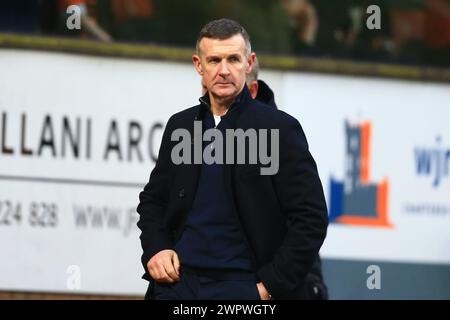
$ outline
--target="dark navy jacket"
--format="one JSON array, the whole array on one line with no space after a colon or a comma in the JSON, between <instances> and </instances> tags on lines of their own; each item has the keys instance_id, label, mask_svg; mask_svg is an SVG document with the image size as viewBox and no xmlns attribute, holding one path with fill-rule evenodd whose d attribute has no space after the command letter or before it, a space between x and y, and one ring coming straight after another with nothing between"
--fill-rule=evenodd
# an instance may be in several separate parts
<instances>
[{"instance_id":1,"label":"dark navy jacket","mask_svg":"<svg viewBox=\"0 0 450 320\"><path fill-rule=\"evenodd\" d=\"M328 222L327 210L322 186L317 171L315 162L309 151L305 135L299 122L288 114L251 98L248 89L245 85L239 97L240 103L229 111L229 121L234 129L279 129L279 171L274 175L260 175L260 165L252 164L233 164L225 165L225 190L239 219L247 245L250 250L254 270L274 299L298 299L298 287L302 284L316 257L325 238ZM184 229L187 214L192 207L196 192L201 165L191 164L174 165L171 159L171 150L179 141L171 141L171 133L178 128L187 129L194 137L194 120L199 119L208 106L202 103L174 115L169 119L164 132L157 162L152 172L148 183L140 194L140 202L137 210L140 215L138 226L142 232L140 237L143 250L142 262L146 271L143 277L152 282L146 267L147 263L153 255L164 249L173 249Z\"/></svg>"}]
</instances>

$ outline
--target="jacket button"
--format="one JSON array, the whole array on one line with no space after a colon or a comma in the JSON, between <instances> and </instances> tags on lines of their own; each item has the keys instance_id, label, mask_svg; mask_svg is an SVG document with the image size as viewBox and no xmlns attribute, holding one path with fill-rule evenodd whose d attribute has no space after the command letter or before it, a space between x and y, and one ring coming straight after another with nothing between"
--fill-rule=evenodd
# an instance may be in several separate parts
<instances>
[{"instance_id":1,"label":"jacket button","mask_svg":"<svg viewBox=\"0 0 450 320\"><path fill-rule=\"evenodd\" d=\"M180 198L184 198L185 196L185 189L181 189L180 191L179 189L179 195L178 193L179 197Z\"/></svg>"}]
</instances>

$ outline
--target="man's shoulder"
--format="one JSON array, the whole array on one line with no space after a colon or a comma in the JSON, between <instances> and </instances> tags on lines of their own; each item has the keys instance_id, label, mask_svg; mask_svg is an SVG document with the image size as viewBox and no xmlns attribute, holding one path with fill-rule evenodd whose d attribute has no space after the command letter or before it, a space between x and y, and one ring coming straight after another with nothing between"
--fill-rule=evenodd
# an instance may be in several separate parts
<instances>
[{"instance_id":1,"label":"man's shoulder","mask_svg":"<svg viewBox=\"0 0 450 320\"><path fill-rule=\"evenodd\" d=\"M197 115L199 111L200 105L197 105L193 106L178 112L174 114L169 118L168 123L174 126L181 127L190 123L195 120L195 118Z\"/></svg>"},{"instance_id":2,"label":"man's shoulder","mask_svg":"<svg viewBox=\"0 0 450 320\"><path fill-rule=\"evenodd\" d=\"M248 111L252 113L253 120L256 127L260 128L271 129L275 129L279 130L280 139L286 139L286 137L290 137L287 139L292 139L294 137L300 138L302 142L307 148L306 136L300 123L298 119L289 114L288 113L271 106L255 100L249 104ZM292 133L296 133L293 136Z\"/></svg>"},{"instance_id":3,"label":"man's shoulder","mask_svg":"<svg viewBox=\"0 0 450 320\"><path fill-rule=\"evenodd\" d=\"M299 121L297 119L286 112L264 103L257 100L252 100L248 107L253 116L257 117L261 121L269 123L273 123L273 125L278 126L290 126L295 125L293 126L299 125Z\"/></svg>"}]
</instances>

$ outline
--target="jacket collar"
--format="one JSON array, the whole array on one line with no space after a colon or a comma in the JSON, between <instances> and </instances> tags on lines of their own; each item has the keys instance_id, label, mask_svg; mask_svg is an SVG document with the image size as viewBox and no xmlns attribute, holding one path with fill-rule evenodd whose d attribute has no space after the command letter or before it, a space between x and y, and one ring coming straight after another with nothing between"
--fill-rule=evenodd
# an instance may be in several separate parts
<instances>
[{"instance_id":1,"label":"jacket collar","mask_svg":"<svg viewBox=\"0 0 450 320\"><path fill-rule=\"evenodd\" d=\"M241 108L242 108L242 106L246 105L248 101L252 99L250 92L246 84L245 86L244 84L243 88L235 100L230 106L226 114L227 115ZM206 94L203 96L199 98L200 104L198 112L195 118L195 120L199 120L203 119L204 116L206 111L210 111L211 108L209 94L207 91Z\"/></svg>"}]
</instances>

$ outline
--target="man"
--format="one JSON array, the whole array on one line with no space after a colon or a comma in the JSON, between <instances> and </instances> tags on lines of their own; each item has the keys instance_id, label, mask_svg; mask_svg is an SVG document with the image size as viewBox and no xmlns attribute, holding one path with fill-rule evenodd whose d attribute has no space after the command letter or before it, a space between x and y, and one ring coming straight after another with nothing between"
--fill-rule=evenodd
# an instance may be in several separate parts
<instances>
[{"instance_id":1,"label":"man","mask_svg":"<svg viewBox=\"0 0 450 320\"><path fill-rule=\"evenodd\" d=\"M156 164L149 181L140 195L140 203L137 210L140 215L138 226L141 230L142 262L146 271L143 277L150 282L145 298L162 299L297 299L299 290L325 238L328 219L323 191L315 163L309 151L305 136L298 121L286 114L252 99L246 84L246 77L251 71L255 59L247 32L236 21L222 19L209 22L201 31L197 41L197 51L193 58L194 65L208 91L200 100L200 104L173 115L167 123ZM173 151L178 147L173 134L182 129L194 136L191 148L195 149L197 120L202 122L202 133L217 129L225 135L229 131L269 130L278 139L270 142L280 148L270 155L278 157L278 169L271 175L261 174L267 162L236 164L207 163L204 158L201 164L186 162L175 164ZM182 157L196 153L186 149ZM203 156L209 147L217 147L212 144L206 146ZM227 156L234 153L227 148Z\"/></svg>"}]
</instances>

